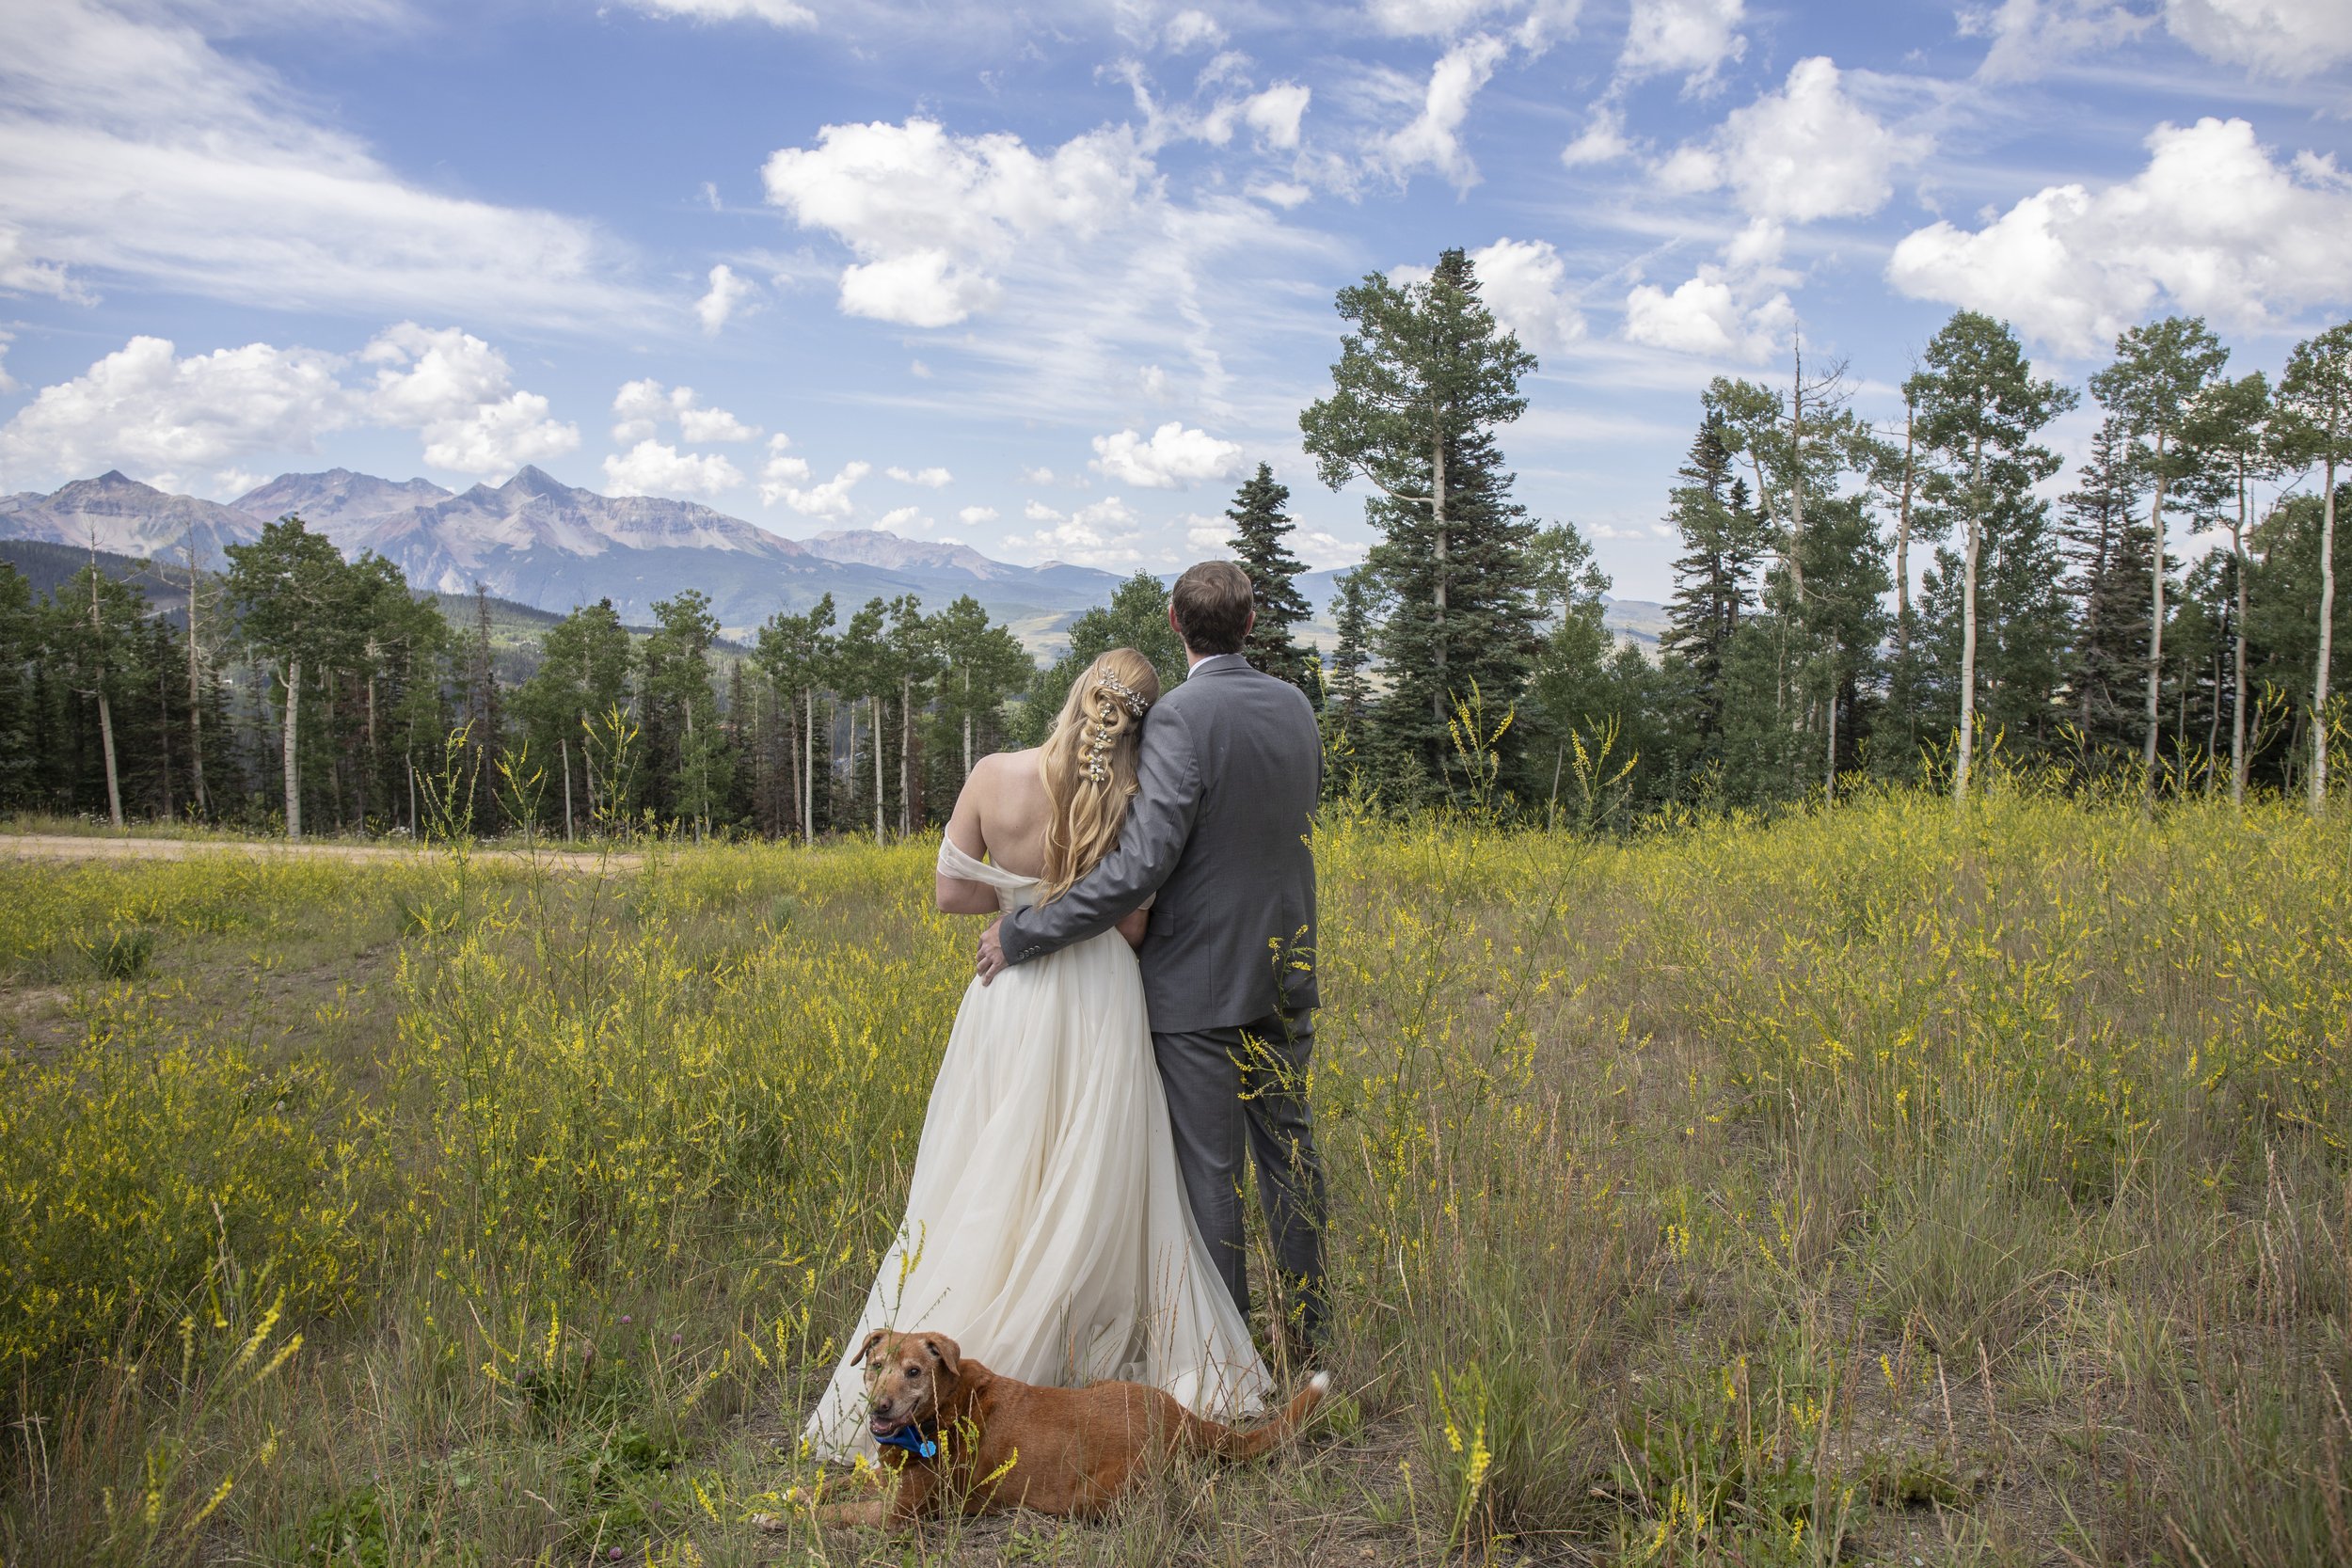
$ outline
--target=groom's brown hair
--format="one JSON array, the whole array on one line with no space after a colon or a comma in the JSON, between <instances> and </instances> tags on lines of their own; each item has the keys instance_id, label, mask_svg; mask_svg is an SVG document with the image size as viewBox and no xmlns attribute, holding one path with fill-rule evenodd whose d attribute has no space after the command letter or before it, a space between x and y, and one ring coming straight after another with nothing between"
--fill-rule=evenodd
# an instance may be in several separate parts
<instances>
[{"instance_id":1,"label":"groom's brown hair","mask_svg":"<svg viewBox=\"0 0 2352 1568\"><path fill-rule=\"evenodd\" d=\"M1204 657L1240 652L1249 626L1253 602L1252 579L1237 565L1228 561L1210 561L1192 565L1177 579L1171 594L1171 606L1180 634L1192 654Z\"/></svg>"}]
</instances>

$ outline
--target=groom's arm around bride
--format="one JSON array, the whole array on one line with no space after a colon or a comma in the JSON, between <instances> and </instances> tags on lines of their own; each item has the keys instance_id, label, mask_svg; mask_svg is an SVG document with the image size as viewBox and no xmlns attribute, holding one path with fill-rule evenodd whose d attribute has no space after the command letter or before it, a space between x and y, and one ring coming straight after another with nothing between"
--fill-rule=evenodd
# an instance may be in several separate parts
<instances>
[{"instance_id":1,"label":"groom's arm around bride","mask_svg":"<svg viewBox=\"0 0 2352 1568\"><path fill-rule=\"evenodd\" d=\"M1316 1004L1314 864L1308 838L1321 786L1321 740L1312 709L1297 688L1252 669L1239 652L1252 620L1249 578L1230 562L1196 564L1176 582L1169 615L1193 664L1188 678L1155 703L1144 723L1138 764L1139 789L1114 850L1057 900L1008 913L983 941L977 967L982 977L1099 933L1155 895L1138 958L1180 1164L1196 1219L1230 1290L1246 1310L1248 1297L1239 1187L1245 1146L1252 1151L1293 1323L1311 1344L1322 1335L1322 1180L1304 1089Z\"/></svg>"}]
</instances>

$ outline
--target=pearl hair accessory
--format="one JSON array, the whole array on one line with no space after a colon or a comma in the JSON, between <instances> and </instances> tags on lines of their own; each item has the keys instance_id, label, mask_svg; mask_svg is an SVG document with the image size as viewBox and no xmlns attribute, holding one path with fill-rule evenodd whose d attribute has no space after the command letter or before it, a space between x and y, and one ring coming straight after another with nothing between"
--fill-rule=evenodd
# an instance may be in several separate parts
<instances>
[{"instance_id":1,"label":"pearl hair accessory","mask_svg":"<svg viewBox=\"0 0 2352 1568\"><path fill-rule=\"evenodd\" d=\"M1089 781L1099 785L1108 782L1110 775L1107 758L1114 737L1108 726L1111 716L1106 705L1098 722L1087 730L1083 771ZM1104 666L1097 666L1092 673L1095 689L1124 705L1132 717L1142 718L1149 705Z\"/></svg>"},{"instance_id":2,"label":"pearl hair accessory","mask_svg":"<svg viewBox=\"0 0 2352 1568\"><path fill-rule=\"evenodd\" d=\"M1095 671L1097 689L1106 689L1121 701L1133 717L1141 718L1147 710L1148 704L1106 668L1098 665Z\"/></svg>"}]
</instances>

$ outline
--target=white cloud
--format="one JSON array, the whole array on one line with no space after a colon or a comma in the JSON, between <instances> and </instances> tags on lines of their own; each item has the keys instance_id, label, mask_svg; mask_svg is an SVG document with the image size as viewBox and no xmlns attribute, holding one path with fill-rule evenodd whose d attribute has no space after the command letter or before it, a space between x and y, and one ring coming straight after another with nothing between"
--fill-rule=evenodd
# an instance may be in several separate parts
<instances>
[{"instance_id":1,"label":"white cloud","mask_svg":"<svg viewBox=\"0 0 2352 1568\"><path fill-rule=\"evenodd\" d=\"M1354 566L1360 563L1369 552L1365 544L1343 540L1327 531L1300 530L1291 538L1295 551L1311 570L1330 570Z\"/></svg>"},{"instance_id":2,"label":"white cloud","mask_svg":"<svg viewBox=\"0 0 2352 1568\"><path fill-rule=\"evenodd\" d=\"M1201 429L1188 429L1172 420L1159 426L1148 439L1133 429L1093 438L1092 445L1097 456L1090 466L1110 480L1147 488L1179 488L1202 480L1226 477L1233 471L1242 452L1239 445L1214 437Z\"/></svg>"},{"instance_id":3,"label":"white cloud","mask_svg":"<svg viewBox=\"0 0 2352 1568\"><path fill-rule=\"evenodd\" d=\"M913 470L899 466L892 466L885 470L887 477L899 482L930 488L942 488L951 483L953 477L950 471L943 467L933 466Z\"/></svg>"},{"instance_id":4,"label":"white cloud","mask_svg":"<svg viewBox=\"0 0 2352 1568\"><path fill-rule=\"evenodd\" d=\"M69 276L62 264L39 261L30 255L23 230L0 222L0 293L43 294L72 303L91 303L95 297Z\"/></svg>"},{"instance_id":5,"label":"white cloud","mask_svg":"<svg viewBox=\"0 0 2352 1568\"><path fill-rule=\"evenodd\" d=\"M1199 514L1186 514L1182 519L1187 549L1197 555L1204 552L1225 558L1232 557L1232 524L1222 516Z\"/></svg>"},{"instance_id":6,"label":"white cloud","mask_svg":"<svg viewBox=\"0 0 2352 1568\"><path fill-rule=\"evenodd\" d=\"M935 525L934 519L922 514L919 507L910 505L893 509L885 513L874 525L879 529L897 531L912 531L928 533Z\"/></svg>"},{"instance_id":7,"label":"white cloud","mask_svg":"<svg viewBox=\"0 0 2352 1568\"><path fill-rule=\"evenodd\" d=\"M0 395L17 390L19 385L8 372L5 363L7 353L13 341L13 333L5 328L0 328Z\"/></svg>"},{"instance_id":8,"label":"white cloud","mask_svg":"<svg viewBox=\"0 0 2352 1568\"><path fill-rule=\"evenodd\" d=\"M0 430L0 458L16 484L32 475L57 481L119 467L170 489L179 489L196 472L258 451L313 451L318 436L349 424L354 412L332 356L258 343L180 358L169 341L141 335L98 360L80 377L43 388Z\"/></svg>"},{"instance_id":9,"label":"white cloud","mask_svg":"<svg viewBox=\"0 0 2352 1568\"><path fill-rule=\"evenodd\" d=\"M247 454L309 452L323 435L361 424L414 431L421 435L428 466L488 477L574 450L579 441L578 426L551 419L546 397L515 388L504 355L463 330L402 323L377 335L356 358L375 370L372 382L346 383L349 356L259 343L181 358L168 340L141 336L96 362L80 377L45 388L0 430L0 457L13 470L63 479L119 466L159 483L183 484L192 473Z\"/></svg>"},{"instance_id":10,"label":"white cloud","mask_svg":"<svg viewBox=\"0 0 2352 1568\"><path fill-rule=\"evenodd\" d=\"M1162 47L1171 53L1182 54L1202 49L1213 49L1222 45L1227 36L1225 29L1210 16L1199 9L1184 9L1171 18L1161 31Z\"/></svg>"},{"instance_id":11,"label":"white cloud","mask_svg":"<svg viewBox=\"0 0 2352 1568\"><path fill-rule=\"evenodd\" d=\"M679 415L680 433L685 441L696 444L752 441L759 436L758 428L746 425L729 411L714 408L685 408Z\"/></svg>"},{"instance_id":12,"label":"white cloud","mask_svg":"<svg viewBox=\"0 0 2352 1568\"><path fill-rule=\"evenodd\" d=\"M711 23L738 21L758 21L784 27L802 28L813 26L818 19L809 8L794 0L624 0L631 8L652 15Z\"/></svg>"},{"instance_id":13,"label":"white cloud","mask_svg":"<svg viewBox=\"0 0 2352 1568\"><path fill-rule=\"evenodd\" d=\"M1744 0L1633 0L1627 39L1616 67L1621 79L1631 80L1661 73L1684 72L1689 85L1696 88L1709 84L1724 62L1743 58L1747 40L1735 30L1743 19Z\"/></svg>"},{"instance_id":14,"label":"white cloud","mask_svg":"<svg viewBox=\"0 0 2352 1568\"><path fill-rule=\"evenodd\" d=\"M840 277L839 303L844 313L923 327L942 327L959 323L975 311L990 309L1001 296L998 285L985 274L961 268L942 249L927 249L846 267Z\"/></svg>"},{"instance_id":15,"label":"white cloud","mask_svg":"<svg viewBox=\"0 0 2352 1568\"><path fill-rule=\"evenodd\" d=\"M1168 402L1170 387L1169 379L1164 369L1155 363L1141 367L1137 373L1137 383L1144 395L1155 402Z\"/></svg>"},{"instance_id":16,"label":"white cloud","mask_svg":"<svg viewBox=\"0 0 2352 1568\"><path fill-rule=\"evenodd\" d=\"M918 357L910 361L909 370L910 373L918 379L928 380L932 378L934 373L927 364Z\"/></svg>"},{"instance_id":17,"label":"white cloud","mask_svg":"<svg viewBox=\"0 0 2352 1568\"><path fill-rule=\"evenodd\" d=\"M248 56L217 52L191 17L229 22L233 8L108 7L96 0L14 0L0 8L0 207L15 227L0 230L0 286L72 296L108 280L281 309L449 311L563 325L643 318L660 306L625 281L627 255L593 226L564 215L443 195L405 181L355 136L309 121L294 106L308 99Z\"/></svg>"},{"instance_id":18,"label":"white cloud","mask_svg":"<svg viewBox=\"0 0 2352 1568\"><path fill-rule=\"evenodd\" d=\"M1247 194L1253 198L1284 210L1293 209L1311 199L1312 193L1311 187L1292 182L1274 181L1253 183L1248 187Z\"/></svg>"},{"instance_id":19,"label":"white cloud","mask_svg":"<svg viewBox=\"0 0 2352 1568\"><path fill-rule=\"evenodd\" d=\"M1632 150L1625 135L1622 111L1609 104L1596 107L1584 131L1564 148L1560 155L1563 163L1571 167L1610 163L1628 155Z\"/></svg>"},{"instance_id":20,"label":"white cloud","mask_svg":"<svg viewBox=\"0 0 2352 1568\"><path fill-rule=\"evenodd\" d=\"M1926 142L1891 132L1844 92L1836 64L1823 55L1799 60L1782 87L1728 115L1708 144L1682 147L1657 170L1661 184L1677 191L1698 191L1728 184L1741 207L1753 215L1801 223L1826 217L1865 215L1880 208L1892 193L1892 170L1925 155Z\"/></svg>"},{"instance_id":21,"label":"white cloud","mask_svg":"<svg viewBox=\"0 0 2352 1568\"><path fill-rule=\"evenodd\" d=\"M1371 0L1368 8L1376 26L1391 36L1452 38L1470 27L1521 17L1515 33L1522 46L1538 50L1555 37L1573 32L1582 0Z\"/></svg>"},{"instance_id":22,"label":"white cloud","mask_svg":"<svg viewBox=\"0 0 2352 1568\"><path fill-rule=\"evenodd\" d=\"M1501 38L1480 33L1454 45L1434 65L1420 112L1411 122L1383 140L1377 160L1400 182L1422 168L1436 170L1460 190L1479 182L1477 168L1460 143L1459 133L1474 99L1509 48Z\"/></svg>"},{"instance_id":23,"label":"white cloud","mask_svg":"<svg viewBox=\"0 0 2352 1568\"><path fill-rule=\"evenodd\" d=\"M977 505L963 507L957 514L959 521L968 527L977 526L997 520L999 514L994 508Z\"/></svg>"},{"instance_id":24,"label":"white cloud","mask_svg":"<svg viewBox=\"0 0 2352 1568\"><path fill-rule=\"evenodd\" d=\"M1988 37L1993 40L1977 74L1986 81L2022 80L2037 76L2074 57L2123 43L2146 29L2153 19L2135 13L2116 0L2004 0L1992 9L1963 8L1958 15L1960 34L1968 37Z\"/></svg>"},{"instance_id":25,"label":"white cloud","mask_svg":"<svg viewBox=\"0 0 2352 1568\"><path fill-rule=\"evenodd\" d=\"M1794 320L1788 295L1776 293L1759 303L1748 303L1717 268L1702 266L1699 275L1680 284L1670 293L1654 285L1637 285L1628 295L1624 335L1633 341L1694 356L1758 362L1770 356L1776 348L1776 334Z\"/></svg>"},{"instance_id":26,"label":"white cloud","mask_svg":"<svg viewBox=\"0 0 2352 1568\"><path fill-rule=\"evenodd\" d=\"M738 276L729 265L721 262L709 269L707 292L697 300L694 309L706 336L716 336L741 303L756 292L756 284Z\"/></svg>"},{"instance_id":27,"label":"white cloud","mask_svg":"<svg viewBox=\"0 0 2352 1568\"><path fill-rule=\"evenodd\" d=\"M1518 335L1523 344L1538 351L1563 348L1585 336L1585 323L1564 286L1565 267L1550 242L1502 239L1469 253L1486 302L1502 325Z\"/></svg>"},{"instance_id":28,"label":"white cloud","mask_svg":"<svg viewBox=\"0 0 2352 1568\"><path fill-rule=\"evenodd\" d=\"M810 466L804 459L788 454L789 439L783 432L771 436L768 448L770 455L761 471L760 495L764 505L771 505L787 497L793 486L805 484L812 475Z\"/></svg>"},{"instance_id":29,"label":"white cloud","mask_svg":"<svg viewBox=\"0 0 2352 1568\"><path fill-rule=\"evenodd\" d=\"M870 463L852 461L845 465L832 479L806 489L781 483L775 483L772 496L769 483L762 485L762 500L771 504L779 498L802 515L848 518L854 510L850 491L872 470ZM781 464L797 464L804 476L807 466L796 459L771 459L769 467L772 471Z\"/></svg>"},{"instance_id":30,"label":"white cloud","mask_svg":"<svg viewBox=\"0 0 2352 1568\"><path fill-rule=\"evenodd\" d=\"M723 454L682 453L668 444L648 439L640 442L625 455L607 455L602 464L610 493L616 495L716 496L741 485L744 476Z\"/></svg>"},{"instance_id":31,"label":"white cloud","mask_svg":"<svg viewBox=\"0 0 2352 1568\"><path fill-rule=\"evenodd\" d=\"M1110 497L1066 514L1032 499L1025 506L1025 516L1041 527L1029 535L1008 535L1004 545L1015 551L1082 565L1114 569L1132 567L1141 561L1136 515L1118 497Z\"/></svg>"},{"instance_id":32,"label":"white cloud","mask_svg":"<svg viewBox=\"0 0 2352 1568\"><path fill-rule=\"evenodd\" d=\"M1247 99L1242 110L1243 119L1271 147L1293 150L1299 146L1301 122L1312 96L1309 87L1282 81Z\"/></svg>"},{"instance_id":33,"label":"white cloud","mask_svg":"<svg viewBox=\"0 0 2352 1568\"><path fill-rule=\"evenodd\" d=\"M2352 181L2329 160L2303 153L2290 162L2276 161L2246 120L2207 118L2187 128L2162 124L2147 138L2151 161L2137 176L2095 193L2078 182L2043 188L1974 233L1942 221L1912 232L1895 246L1885 276L1901 293L1983 309L2065 351L2089 354L2105 346L2124 327L2165 305L2245 327L2271 325L2295 311L2352 297Z\"/></svg>"},{"instance_id":34,"label":"white cloud","mask_svg":"<svg viewBox=\"0 0 2352 1568\"><path fill-rule=\"evenodd\" d=\"M620 417L611 431L613 441L626 444L650 439L662 426L675 424L683 439L692 445L755 440L761 432L723 408L698 406L697 394L690 388L666 388L657 380L646 378L625 383L616 394L612 410Z\"/></svg>"},{"instance_id":35,"label":"white cloud","mask_svg":"<svg viewBox=\"0 0 2352 1568\"><path fill-rule=\"evenodd\" d=\"M485 478L502 478L520 467L560 456L580 445L577 425L549 419L549 400L537 394L517 391L502 402L483 405L469 416L438 422L423 429L422 459L427 466Z\"/></svg>"},{"instance_id":36,"label":"white cloud","mask_svg":"<svg viewBox=\"0 0 2352 1568\"><path fill-rule=\"evenodd\" d=\"M1055 483L1056 476L1054 470L1044 467L1025 467L1021 470L1024 481L1029 483L1042 485Z\"/></svg>"},{"instance_id":37,"label":"white cloud","mask_svg":"<svg viewBox=\"0 0 2352 1568\"><path fill-rule=\"evenodd\" d=\"M2168 0L2165 15L2167 28L2177 38L2209 58L2277 77L2298 78L2324 71L2352 57L2352 8L2340 0Z\"/></svg>"},{"instance_id":38,"label":"white cloud","mask_svg":"<svg viewBox=\"0 0 2352 1568\"><path fill-rule=\"evenodd\" d=\"M845 312L924 327L949 325L995 304L1001 292L989 269L1009 263L1025 245L1050 236L1087 238L1118 222L1134 208L1153 167L1127 127L1106 127L1081 135L1041 157L1009 133L953 137L935 121L914 118L900 126L881 122L823 127L814 149L784 149L771 155L763 170L768 198L805 228L828 230L861 259L840 276L840 307Z\"/></svg>"}]
</instances>

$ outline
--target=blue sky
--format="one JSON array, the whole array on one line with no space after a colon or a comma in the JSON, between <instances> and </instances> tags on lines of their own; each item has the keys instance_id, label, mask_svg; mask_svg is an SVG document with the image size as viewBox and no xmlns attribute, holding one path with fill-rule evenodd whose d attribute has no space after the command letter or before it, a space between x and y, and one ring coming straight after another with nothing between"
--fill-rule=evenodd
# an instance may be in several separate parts
<instances>
[{"instance_id":1,"label":"blue sky","mask_svg":"<svg viewBox=\"0 0 2352 1568\"><path fill-rule=\"evenodd\" d=\"M1848 362L1861 410L1882 416L1915 351L1960 304L2011 318L2047 371L2080 384L2121 325L2179 309L2205 313L2235 349L2232 369L2276 368L2296 338L2352 309L2352 7L2342 0L2019 0L1767 8L1749 0L1386 0L1326 4L828 5L825 0L8 0L0 24L0 490L42 489L107 468L222 499L278 471L341 465L461 487L532 461L571 483L700 499L790 536L866 525L966 543L1006 559L1167 568L1211 550L1234 480L1262 458L1294 487L1302 552L1318 567L1352 562L1369 541L1359 497L1324 491L1297 449L1295 410L1321 392L1338 341L1333 292L1369 271L1426 265L1450 244L1471 250L1498 312L1541 357L1528 417L1504 438L1528 505L1587 529L1624 596L1663 597L1674 547L1657 522L1710 375L1787 379L1791 343ZM2057 433L2077 448L2095 415L2083 411Z\"/></svg>"}]
</instances>

